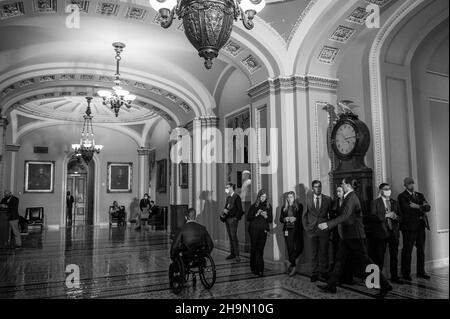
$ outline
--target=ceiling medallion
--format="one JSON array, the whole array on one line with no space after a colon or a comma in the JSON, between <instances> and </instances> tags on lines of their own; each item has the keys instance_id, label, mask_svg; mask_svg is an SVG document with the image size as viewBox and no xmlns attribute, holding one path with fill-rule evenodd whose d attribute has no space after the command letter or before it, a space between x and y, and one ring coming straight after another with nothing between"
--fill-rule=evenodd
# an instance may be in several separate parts
<instances>
[{"instance_id":1,"label":"ceiling medallion","mask_svg":"<svg viewBox=\"0 0 450 319\"><path fill-rule=\"evenodd\" d=\"M240 16L244 26L249 30L254 28L253 17L265 7L265 0L149 0L153 8L158 11L161 17L161 25L164 29L170 27L174 19L175 14L182 20L185 34L191 43L199 51L199 56L205 59L205 67L210 70L212 66L212 60L218 56L218 52L228 41L231 34L234 21Z\"/></svg>"}]
</instances>

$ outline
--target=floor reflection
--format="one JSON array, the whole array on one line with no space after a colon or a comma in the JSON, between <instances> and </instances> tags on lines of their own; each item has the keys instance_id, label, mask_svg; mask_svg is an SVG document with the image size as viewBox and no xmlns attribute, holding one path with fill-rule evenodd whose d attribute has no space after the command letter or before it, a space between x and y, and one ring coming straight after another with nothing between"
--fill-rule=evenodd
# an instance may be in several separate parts
<instances>
[{"instance_id":1,"label":"floor reflection","mask_svg":"<svg viewBox=\"0 0 450 319\"><path fill-rule=\"evenodd\" d=\"M173 295L169 289L167 272L170 261L168 256L170 244L168 236L162 232L141 231L137 232L130 228L105 228L77 226L56 231L32 231L22 239L24 248L15 250L0 250L0 298L184 298L275 298L298 299L323 298L340 299L365 299L374 297L376 291L368 291L362 284L340 288L337 295L325 295L318 291L315 284L312 284L307 276L299 275L292 279L277 271L267 269L265 278L257 278L250 272L248 260L244 258L239 264L224 260L226 255L216 251L213 252L217 270L217 282L211 291L207 291L200 285L194 288L191 284L178 296ZM449 298L449 274L448 267L432 271L432 281L416 280L402 286L396 286L389 298L409 299L414 298ZM75 265L80 270L80 286L68 288L66 281L68 274L66 270L68 265Z\"/></svg>"}]
</instances>

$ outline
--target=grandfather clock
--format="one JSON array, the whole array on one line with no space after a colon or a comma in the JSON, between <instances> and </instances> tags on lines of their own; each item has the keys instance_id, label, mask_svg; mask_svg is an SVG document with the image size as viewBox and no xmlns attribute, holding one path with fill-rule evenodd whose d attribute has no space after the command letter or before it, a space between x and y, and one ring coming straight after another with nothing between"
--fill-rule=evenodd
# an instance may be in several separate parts
<instances>
[{"instance_id":1,"label":"grandfather clock","mask_svg":"<svg viewBox=\"0 0 450 319\"><path fill-rule=\"evenodd\" d=\"M329 145L330 155L333 163L330 175L330 184L334 186L333 194L337 186L341 185L342 180L347 177L358 181L358 186L355 191L361 202L364 214L368 212L370 208L370 203L373 199L373 173L372 169L367 167L364 160L367 152L370 146L370 132L366 124L358 118L358 116L350 111L346 112L336 116L336 120L330 123Z\"/></svg>"}]
</instances>

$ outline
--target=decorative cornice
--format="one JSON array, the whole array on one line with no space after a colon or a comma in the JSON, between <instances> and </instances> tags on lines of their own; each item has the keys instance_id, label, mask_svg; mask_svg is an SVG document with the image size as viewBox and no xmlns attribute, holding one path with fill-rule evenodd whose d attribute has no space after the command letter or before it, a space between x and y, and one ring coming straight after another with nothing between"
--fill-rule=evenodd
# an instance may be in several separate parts
<instances>
[{"instance_id":1,"label":"decorative cornice","mask_svg":"<svg viewBox=\"0 0 450 319\"><path fill-rule=\"evenodd\" d=\"M258 84L250 88L247 93L253 100L257 100L266 96L271 92L278 93L281 91L291 92L299 90L307 90L311 89L326 90L336 92L338 86L339 80L335 79L311 75L303 76L296 75L289 77L280 77L273 79L269 79Z\"/></svg>"},{"instance_id":2,"label":"decorative cornice","mask_svg":"<svg viewBox=\"0 0 450 319\"><path fill-rule=\"evenodd\" d=\"M217 128L219 124L219 118L215 116L201 116L203 117L198 117L194 118L193 122L193 126L199 128L197 127L206 128L210 128L215 127Z\"/></svg>"},{"instance_id":3,"label":"decorative cornice","mask_svg":"<svg viewBox=\"0 0 450 319\"><path fill-rule=\"evenodd\" d=\"M6 151L13 152L17 152L19 151L21 146L19 145L6 145Z\"/></svg>"},{"instance_id":4,"label":"decorative cornice","mask_svg":"<svg viewBox=\"0 0 450 319\"><path fill-rule=\"evenodd\" d=\"M72 72L70 73L59 73L43 75L21 80L9 85L5 88L0 88L0 99L3 99L13 95L21 89L32 87L43 83L45 84L53 82L57 83L58 86L73 86L81 82L89 82L90 87L94 81L94 83L106 88L113 86L113 77L93 73L89 74L85 72L81 73ZM122 81L122 85L127 87L139 96L139 92L150 92L163 98L177 105L186 113L190 113L193 109L186 101L170 92L155 86L129 79L124 78ZM56 92L52 94L57 96Z\"/></svg>"}]
</instances>

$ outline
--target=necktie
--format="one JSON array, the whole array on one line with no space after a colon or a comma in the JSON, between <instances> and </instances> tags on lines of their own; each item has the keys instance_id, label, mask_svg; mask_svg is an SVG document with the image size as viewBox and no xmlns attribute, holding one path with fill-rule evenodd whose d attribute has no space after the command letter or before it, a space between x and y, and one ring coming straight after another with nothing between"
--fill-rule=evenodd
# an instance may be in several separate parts
<instances>
[{"instance_id":1,"label":"necktie","mask_svg":"<svg viewBox=\"0 0 450 319\"><path fill-rule=\"evenodd\" d=\"M385 203L386 201L386 207L387 213L388 213L392 211L391 209L391 205L390 200L386 200ZM392 222L390 218L387 218L387 223L389 230L392 230Z\"/></svg>"},{"instance_id":2,"label":"necktie","mask_svg":"<svg viewBox=\"0 0 450 319\"><path fill-rule=\"evenodd\" d=\"M316 197L315 206L317 210L320 210L320 206L319 197Z\"/></svg>"}]
</instances>

